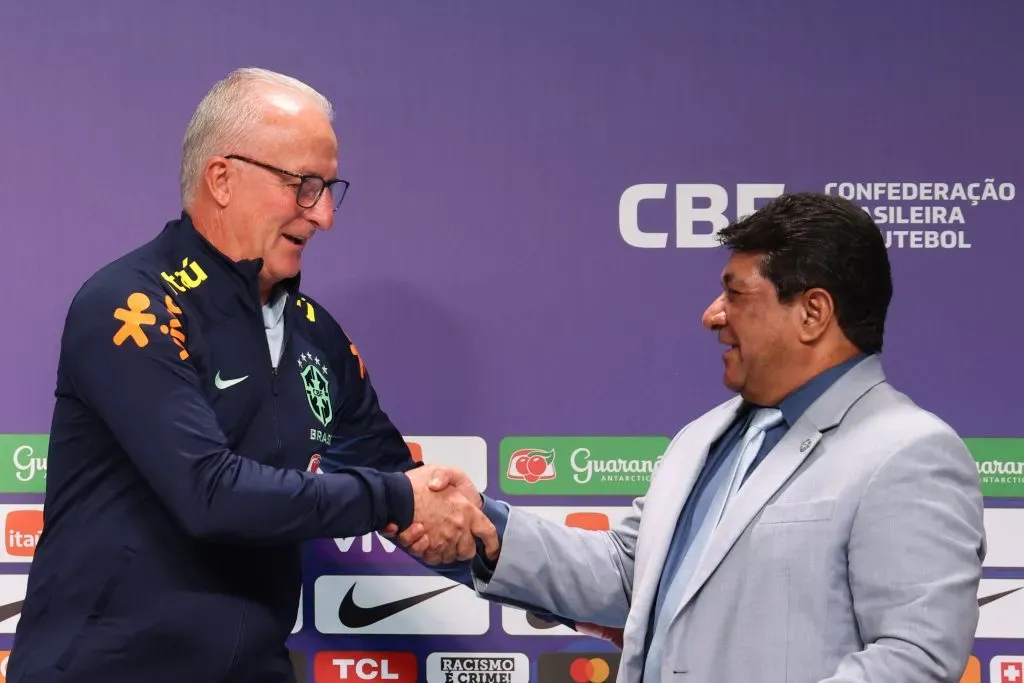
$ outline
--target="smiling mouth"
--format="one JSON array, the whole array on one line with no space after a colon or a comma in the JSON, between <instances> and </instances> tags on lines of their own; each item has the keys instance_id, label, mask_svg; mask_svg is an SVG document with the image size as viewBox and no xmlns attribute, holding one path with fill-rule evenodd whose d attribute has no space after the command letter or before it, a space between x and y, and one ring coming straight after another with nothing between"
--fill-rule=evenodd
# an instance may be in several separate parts
<instances>
[{"instance_id":1,"label":"smiling mouth","mask_svg":"<svg viewBox=\"0 0 1024 683\"><path fill-rule=\"evenodd\" d=\"M287 234L282 235L289 241L299 246L303 246L306 242L306 238L303 238Z\"/></svg>"}]
</instances>

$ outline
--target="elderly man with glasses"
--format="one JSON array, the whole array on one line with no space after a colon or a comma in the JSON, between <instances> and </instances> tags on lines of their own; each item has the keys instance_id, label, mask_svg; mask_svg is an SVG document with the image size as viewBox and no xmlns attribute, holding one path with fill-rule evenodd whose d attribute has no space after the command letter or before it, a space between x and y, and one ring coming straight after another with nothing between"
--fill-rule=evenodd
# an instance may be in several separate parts
<instances>
[{"instance_id":1,"label":"elderly man with glasses","mask_svg":"<svg viewBox=\"0 0 1024 683\"><path fill-rule=\"evenodd\" d=\"M329 229L349 184L337 177L337 147L331 105L322 95L292 78L258 69L242 69L215 85L198 106L185 134L180 178L183 212L150 241L105 266L86 281L70 305L61 342L50 443L44 529L36 551L7 672L7 681L102 681L282 683L295 680L285 642L295 623L301 584L299 543L306 539L356 536L387 528L430 527L429 559L462 567L476 554L478 541L496 553L496 532L481 510L482 498L453 489L430 491L432 468L415 464L404 440L381 407L357 348L327 311L298 288L302 254L315 234Z\"/></svg>"}]
</instances>

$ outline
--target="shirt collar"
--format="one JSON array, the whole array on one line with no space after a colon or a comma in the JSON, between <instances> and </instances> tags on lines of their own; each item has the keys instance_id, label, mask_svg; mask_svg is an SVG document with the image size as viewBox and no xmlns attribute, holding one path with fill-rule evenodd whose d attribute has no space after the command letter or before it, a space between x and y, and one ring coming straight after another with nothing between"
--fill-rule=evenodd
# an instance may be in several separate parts
<instances>
[{"instance_id":1,"label":"shirt collar","mask_svg":"<svg viewBox=\"0 0 1024 683\"><path fill-rule=\"evenodd\" d=\"M250 306L260 309L259 274L264 264L261 258L247 260L233 261L213 246L196 228L187 212L182 211L180 218L166 224L163 234L168 240L170 258L179 262L185 258L197 261L203 270L215 270L223 276L216 278L217 286L210 286L212 282L197 291L223 304L241 299ZM273 303L283 311L283 300L287 294L296 295L302 275L297 275L279 283L275 289L277 293Z\"/></svg>"},{"instance_id":2,"label":"shirt collar","mask_svg":"<svg viewBox=\"0 0 1024 683\"><path fill-rule=\"evenodd\" d=\"M782 413L787 425L792 426L815 401L843 375L850 369L866 358L868 354L858 353L856 356L817 375L802 385L785 398L778 406Z\"/></svg>"},{"instance_id":3,"label":"shirt collar","mask_svg":"<svg viewBox=\"0 0 1024 683\"><path fill-rule=\"evenodd\" d=\"M271 329L275 327L280 323L284 313L284 309L288 294L288 290L283 287L277 287L272 291L270 300L262 306L262 311L265 329Z\"/></svg>"}]
</instances>

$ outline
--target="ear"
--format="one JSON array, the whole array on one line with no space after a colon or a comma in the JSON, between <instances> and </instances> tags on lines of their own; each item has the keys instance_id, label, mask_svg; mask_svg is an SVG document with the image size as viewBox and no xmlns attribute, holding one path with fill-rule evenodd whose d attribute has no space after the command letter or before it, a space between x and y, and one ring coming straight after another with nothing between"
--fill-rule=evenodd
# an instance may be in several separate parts
<instances>
[{"instance_id":1,"label":"ear","mask_svg":"<svg viewBox=\"0 0 1024 683\"><path fill-rule=\"evenodd\" d=\"M798 313L800 317L800 323L799 334L801 341L807 343L815 341L825 333L834 317L834 301L828 292L820 288L814 288L802 293L798 303Z\"/></svg>"},{"instance_id":2,"label":"ear","mask_svg":"<svg viewBox=\"0 0 1024 683\"><path fill-rule=\"evenodd\" d=\"M231 195L231 188L229 182L232 170L227 160L219 155L208 160L203 170L202 181L213 200L223 209L228 205Z\"/></svg>"}]
</instances>

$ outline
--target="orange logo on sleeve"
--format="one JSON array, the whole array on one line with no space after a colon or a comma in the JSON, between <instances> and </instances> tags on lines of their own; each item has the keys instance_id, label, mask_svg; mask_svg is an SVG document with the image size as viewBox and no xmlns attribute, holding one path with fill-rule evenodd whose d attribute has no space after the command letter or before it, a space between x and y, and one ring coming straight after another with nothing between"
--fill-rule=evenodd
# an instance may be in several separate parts
<instances>
[{"instance_id":1,"label":"orange logo on sleeve","mask_svg":"<svg viewBox=\"0 0 1024 683\"><path fill-rule=\"evenodd\" d=\"M141 349L149 345L149 339L143 327L157 324L157 315L148 311L151 304L149 296L141 292L134 292L127 297L127 308L119 307L113 312L113 317L123 323L113 337L114 345L120 346L130 339ZM182 361L190 357L185 347L186 338L181 323L177 316L183 313L168 294L163 301L169 313L168 323L159 325L160 332L171 337L172 341L180 348L179 355Z\"/></svg>"},{"instance_id":2,"label":"orange logo on sleeve","mask_svg":"<svg viewBox=\"0 0 1024 683\"><path fill-rule=\"evenodd\" d=\"M358 352L355 344L351 342L350 347L350 351L354 357L355 356L359 363L360 378L363 379L365 375L365 367L362 359Z\"/></svg>"},{"instance_id":3,"label":"orange logo on sleeve","mask_svg":"<svg viewBox=\"0 0 1024 683\"><path fill-rule=\"evenodd\" d=\"M43 511L34 509L12 510L6 517L5 532L5 547L8 554L12 556L25 557L33 557L43 526Z\"/></svg>"},{"instance_id":4,"label":"orange logo on sleeve","mask_svg":"<svg viewBox=\"0 0 1024 683\"><path fill-rule=\"evenodd\" d=\"M160 331L165 334L169 334L173 341L180 349L179 356L182 360L186 360L189 356L185 346L186 337L181 330L182 324L176 316L181 315L182 311L174 302L169 295L165 295L165 304L171 315L169 325L160 325Z\"/></svg>"},{"instance_id":5,"label":"orange logo on sleeve","mask_svg":"<svg viewBox=\"0 0 1024 683\"><path fill-rule=\"evenodd\" d=\"M134 292L127 297L127 309L118 307L113 313L113 317L123 323L121 327L114 335L113 341L116 346L121 346L127 339L132 339L139 348L147 347L149 340L141 326L146 325L152 325L156 323L156 318L154 314L145 312L149 307L151 302L146 294L139 292Z\"/></svg>"}]
</instances>

